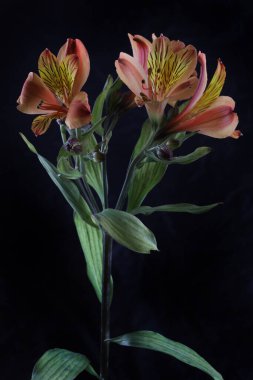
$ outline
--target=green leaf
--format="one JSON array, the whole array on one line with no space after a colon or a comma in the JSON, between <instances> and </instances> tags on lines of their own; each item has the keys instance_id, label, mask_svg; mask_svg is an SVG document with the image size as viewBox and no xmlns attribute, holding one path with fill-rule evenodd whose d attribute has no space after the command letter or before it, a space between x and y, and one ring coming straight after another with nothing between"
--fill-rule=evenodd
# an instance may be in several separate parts
<instances>
[{"instance_id":1,"label":"green leaf","mask_svg":"<svg viewBox=\"0 0 253 380\"><path fill-rule=\"evenodd\" d=\"M221 375L204 359L193 350L190 348L182 344L169 339L159 334L152 331L137 331L114 338L110 339L110 341L124 346L129 346L148 349L164 353L170 355L183 362L199 369L211 376L215 380L221 380L223 379Z\"/></svg>"},{"instance_id":2,"label":"green leaf","mask_svg":"<svg viewBox=\"0 0 253 380\"><path fill-rule=\"evenodd\" d=\"M103 235L101 230L96 226L92 226L84 222L80 216L76 212L74 215L74 220L77 231L83 252L86 260L87 268L87 275L93 286L97 296L100 302L102 301L102 270L103 248Z\"/></svg>"},{"instance_id":3,"label":"green leaf","mask_svg":"<svg viewBox=\"0 0 253 380\"><path fill-rule=\"evenodd\" d=\"M190 164L196 161L205 156L211 152L211 148L209 147L201 147L197 148L191 153L187 155L183 156L175 157L171 159L168 163L169 165L174 164L178 164L185 165Z\"/></svg>"},{"instance_id":4,"label":"green leaf","mask_svg":"<svg viewBox=\"0 0 253 380\"><path fill-rule=\"evenodd\" d=\"M92 111L92 124L96 124L102 118L104 105L106 99L109 91L113 83L113 79L111 75L109 75L104 86L103 90L97 98L94 104ZM102 127L101 127L97 129L97 131L101 136L103 133L103 131Z\"/></svg>"},{"instance_id":5,"label":"green leaf","mask_svg":"<svg viewBox=\"0 0 253 380\"><path fill-rule=\"evenodd\" d=\"M98 375L90 364L90 362L86 356L79 353L72 352L64 349L57 348L46 351L43 355L37 362L34 367L31 380L72 380L76 378L79 374L85 370L97 378L99 378Z\"/></svg>"},{"instance_id":6,"label":"green leaf","mask_svg":"<svg viewBox=\"0 0 253 380\"><path fill-rule=\"evenodd\" d=\"M84 166L85 164L86 178L88 183L97 193L103 205L104 203L103 181L102 176L102 169L101 164L90 160L89 161L85 161ZM95 150L97 146L97 142L95 136L92 134L88 136L84 136L83 145L83 153L86 154L95 151Z\"/></svg>"},{"instance_id":7,"label":"green leaf","mask_svg":"<svg viewBox=\"0 0 253 380\"><path fill-rule=\"evenodd\" d=\"M66 152L64 148L61 148L59 154L57 158L57 169L62 177L69 179L78 179L82 177L82 175L79 170L73 168L70 162L70 154L67 152Z\"/></svg>"},{"instance_id":8,"label":"green leaf","mask_svg":"<svg viewBox=\"0 0 253 380\"><path fill-rule=\"evenodd\" d=\"M143 201L149 192L160 182L164 175L166 171L167 167L167 163L165 164L162 162L153 162L149 163L146 163L140 167L135 169L134 174L131 181L128 192L128 204L127 209L129 211L140 206ZM151 123L148 118L143 125L141 133L139 138L134 149L132 156L132 160L143 150L150 140L150 136L152 132L152 128Z\"/></svg>"},{"instance_id":9,"label":"green leaf","mask_svg":"<svg viewBox=\"0 0 253 380\"><path fill-rule=\"evenodd\" d=\"M167 168L167 164L160 162L152 162L150 163L145 163L141 168L136 168L132 179L129 187L128 196L128 203L127 210L130 211L140 206L148 194L162 179L166 172Z\"/></svg>"},{"instance_id":10,"label":"green leaf","mask_svg":"<svg viewBox=\"0 0 253 380\"><path fill-rule=\"evenodd\" d=\"M120 244L128 248L133 251L143 253L150 253L151 250L158 250L155 237L153 233L136 217L126 212L112 209L106 209L92 217L94 220L98 221L105 231L116 241Z\"/></svg>"},{"instance_id":11,"label":"green leaf","mask_svg":"<svg viewBox=\"0 0 253 380\"><path fill-rule=\"evenodd\" d=\"M217 206L221 204L222 203L216 203L208 205L203 206L186 203L180 203L176 204L171 204L152 207L148 206L142 206L131 211L131 214L136 215L136 214L140 214L149 215L155 212L175 212L184 213L197 214L201 214L209 211Z\"/></svg>"},{"instance_id":12,"label":"green leaf","mask_svg":"<svg viewBox=\"0 0 253 380\"><path fill-rule=\"evenodd\" d=\"M131 159L132 160L144 149L146 145L149 141L152 130L152 126L150 121L148 118L144 123L141 130L141 133L137 142L134 148L133 153Z\"/></svg>"},{"instance_id":13,"label":"green leaf","mask_svg":"<svg viewBox=\"0 0 253 380\"><path fill-rule=\"evenodd\" d=\"M70 205L74 211L78 213L84 221L88 223L93 225L92 221L89 214L87 214L87 210L88 206L85 201L82 197L76 185L70 180L62 177L56 167L45 158L39 154L35 148L27 139L23 134L20 134L22 138L32 152L36 154L40 162L48 174L51 179L58 188L66 200Z\"/></svg>"}]
</instances>

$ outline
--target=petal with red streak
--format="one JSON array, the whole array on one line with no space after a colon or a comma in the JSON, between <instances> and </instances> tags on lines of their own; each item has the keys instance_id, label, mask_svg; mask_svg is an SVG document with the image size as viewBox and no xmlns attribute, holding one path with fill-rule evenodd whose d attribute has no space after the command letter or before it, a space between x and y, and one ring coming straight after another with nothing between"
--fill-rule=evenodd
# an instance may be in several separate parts
<instances>
[{"instance_id":1,"label":"petal with red streak","mask_svg":"<svg viewBox=\"0 0 253 380\"><path fill-rule=\"evenodd\" d=\"M87 93L83 92L79 92L73 99L69 107L69 108L66 119L66 125L71 129L76 129L84 126L91 122L91 113L90 106L88 101L88 97Z\"/></svg>"},{"instance_id":2,"label":"petal with red streak","mask_svg":"<svg viewBox=\"0 0 253 380\"><path fill-rule=\"evenodd\" d=\"M52 120L60 118L64 116L63 114L59 113L52 113L49 115L41 115L37 117L33 120L32 127L32 131L34 132L35 136L38 136L44 134L48 129L49 128L52 121Z\"/></svg>"},{"instance_id":3,"label":"petal with red streak","mask_svg":"<svg viewBox=\"0 0 253 380\"><path fill-rule=\"evenodd\" d=\"M144 69L146 71L147 71L147 67L148 55L150 51L152 46L151 42L142 36L138 35L134 35L128 34L132 48L133 52L133 56L140 64Z\"/></svg>"},{"instance_id":4,"label":"petal with red streak","mask_svg":"<svg viewBox=\"0 0 253 380\"><path fill-rule=\"evenodd\" d=\"M17 109L22 112L28 114L34 114L49 113L53 112L51 110L45 111L41 111L38 107L42 101L48 104L52 105L53 110L55 105L56 107L60 106L55 97L52 93L43 82L41 78L37 74L30 72L24 84L20 95L18 99L18 104Z\"/></svg>"}]
</instances>

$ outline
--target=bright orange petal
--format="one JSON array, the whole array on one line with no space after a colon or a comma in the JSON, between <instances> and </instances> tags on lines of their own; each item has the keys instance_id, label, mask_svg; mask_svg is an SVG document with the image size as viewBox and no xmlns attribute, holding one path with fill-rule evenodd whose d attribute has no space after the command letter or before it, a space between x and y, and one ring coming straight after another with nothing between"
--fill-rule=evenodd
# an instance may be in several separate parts
<instances>
[{"instance_id":1,"label":"bright orange petal","mask_svg":"<svg viewBox=\"0 0 253 380\"><path fill-rule=\"evenodd\" d=\"M90 106L88 101L88 97L87 93L83 92L79 92L73 99L69 107L69 108L66 119L66 124L70 129L74 129L82 127L90 123L91 119L91 113Z\"/></svg>"},{"instance_id":2,"label":"bright orange petal","mask_svg":"<svg viewBox=\"0 0 253 380\"><path fill-rule=\"evenodd\" d=\"M36 136L38 136L44 134L48 129L49 128L52 121L52 120L60 118L64 116L63 114L59 113L52 113L49 115L41 115L37 117L33 120L32 126L32 130Z\"/></svg>"},{"instance_id":3,"label":"bright orange petal","mask_svg":"<svg viewBox=\"0 0 253 380\"><path fill-rule=\"evenodd\" d=\"M17 109L22 112L28 114L34 114L49 113L53 112L51 110L45 111L41 111L38 107L42 101L47 103L53 106L60 106L55 97L52 93L46 86L38 75L34 73L30 72L24 84L22 89L21 94L18 99L18 104Z\"/></svg>"},{"instance_id":4,"label":"bright orange petal","mask_svg":"<svg viewBox=\"0 0 253 380\"><path fill-rule=\"evenodd\" d=\"M58 61L61 62L67 55L76 54L79 60L78 63L78 68L75 79L72 92L74 96L79 92L87 80L90 70L90 63L89 56L87 50L84 45L79 39L75 39L69 38L67 41L60 49L57 56Z\"/></svg>"},{"instance_id":5,"label":"bright orange petal","mask_svg":"<svg viewBox=\"0 0 253 380\"><path fill-rule=\"evenodd\" d=\"M151 42L142 36L138 35L134 35L128 34L132 48L133 52L133 56L140 64L144 69L146 71L147 71L147 67L148 55L150 51L152 46Z\"/></svg>"},{"instance_id":6,"label":"bright orange petal","mask_svg":"<svg viewBox=\"0 0 253 380\"><path fill-rule=\"evenodd\" d=\"M116 70L120 78L135 95L138 96L143 93L148 97L150 93L145 89L147 85L147 77L144 68L140 65L138 61L129 55L125 53L120 53L119 59L115 62Z\"/></svg>"}]
</instances>

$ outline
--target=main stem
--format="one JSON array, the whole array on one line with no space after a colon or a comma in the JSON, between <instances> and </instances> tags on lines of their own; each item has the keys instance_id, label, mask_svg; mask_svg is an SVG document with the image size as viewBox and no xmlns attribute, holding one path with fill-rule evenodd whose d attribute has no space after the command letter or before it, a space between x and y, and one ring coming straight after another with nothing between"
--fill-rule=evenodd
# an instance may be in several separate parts
<instances>
[{"instance_id":1,"label":"main stem","mask_svg":"<svg viewBox=\"0 0 253 380\"><path fill-rule=\"evenodd\" d=\"M110 327L110 315L111 293L111 285L110 281L111 275L112 249L112 238L104 231L103 250L103 264L102 287L102 294L101 317L101 337L100 360L100 380L107 380L108 378L109 363ZM108 191L107 170L107 166L106 155L105 159L102 165L103 176L104 194L104 208L108 208Z\"/></svg>"}]
</instances>

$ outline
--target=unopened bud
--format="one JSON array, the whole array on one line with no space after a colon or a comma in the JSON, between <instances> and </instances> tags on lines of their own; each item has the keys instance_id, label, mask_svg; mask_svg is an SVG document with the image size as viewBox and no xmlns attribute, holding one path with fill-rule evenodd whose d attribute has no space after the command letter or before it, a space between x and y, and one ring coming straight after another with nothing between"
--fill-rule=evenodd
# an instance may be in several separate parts
<instances>
[{"instance_id":1,"label":"unopened bud","mask_svg":"<svg viewBox=\"0 0 253 380\"><path fill-rule=\"evenodd\" d=\"M74 138L70 137L66 142L64 145L64 147L67 151L71 153L80 154L82 151L82 145L80 141L76 138Z\"/></svg>"},{"instance_id":2,"label":"unopened bud","mask_svg":"<svg viewBox=\"0 0 253 380\"><path fill-rule=\"evenodd\" d=\"M173 158L173 153L169 146L167 145L168 144L161 146L157 148L156 153L157 157L163 160L169 160Z\"/></svg>"},{"instance_id":3,"label":"unopened bud","mask_svg":"<svg viewBox=\"0 0 253 380\"><path fill-rule=\"evenodd\" d=\"M91 159L95 162L100 163L98 162L103 162L105 159L105 154L104 154L98 150L96 151L95 151L91 153L90 154Z\"/></svg>"}]
</instances>

